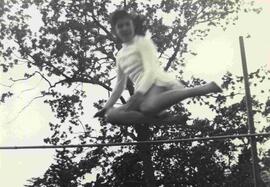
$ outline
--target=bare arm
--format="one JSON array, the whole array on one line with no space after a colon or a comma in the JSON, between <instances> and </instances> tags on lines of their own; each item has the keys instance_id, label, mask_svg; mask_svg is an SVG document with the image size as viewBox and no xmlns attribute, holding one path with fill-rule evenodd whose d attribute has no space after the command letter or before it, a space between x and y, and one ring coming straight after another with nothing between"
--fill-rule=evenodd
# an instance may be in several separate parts
<instances>
[{"instance_id":1,"label":"bare arm","mask_svg":"<svg viewBox=\"0 0 270 187\"><path fill-rule=\"evenodd\" d=\"M117 66L117 81L115 86L112 92L111 96L106 103L104 107L105 109L109 109L109 108L113 107L113 106L120 97L125 88L127 80L127 78L125 74L124 74L118 64Z\"/></svg>"}]
</instances>

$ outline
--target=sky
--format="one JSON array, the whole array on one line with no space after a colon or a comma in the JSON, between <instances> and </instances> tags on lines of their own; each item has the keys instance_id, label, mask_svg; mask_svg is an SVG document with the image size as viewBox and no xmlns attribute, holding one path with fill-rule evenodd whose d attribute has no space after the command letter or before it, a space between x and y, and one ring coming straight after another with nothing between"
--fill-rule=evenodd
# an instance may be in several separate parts
<instances>
[{"instance_id":1,"label":"sky","mask_svg":"<svg viewBox=\"0 0 270 187\"><path fill-rule=\"evenodd\" d=\"M270 70L270 26L269 22L270 14L270 0L257 0L255 3L263 7L263 11L259 14L242 14L235 26L231 26L225 31L218 29L212 29L208 36L205 40L192 43L191 48L199 54L196 56L186 56L186 67L184 70L184 78L187 79L191 76L199 77L208 81L212 81L221 82L221 77L225 72L229 71L235 74L242 75L240 52L238 37L251 35L251 38L245 38L245 45L247 57L248 71L252 72L265 64ZM40 100L31 101L34 97L38 96L40 92L46 85L40 78L36 77L27 82L16 83L12 88L15 93L14 97L5 103L0 105L0 146L27 145L43 145L43 138L50 135L48 124L54 117L49 107ZM54 150L0 150L0 186L15 187L22 187L30 177L41 177L53 160ZM8 77L7 74L0 74L0 84L10 85L9 76L16 75L23 75L24 69L11 73ZM101 98L107 95L105 90L91 87L94 91L95 96L91 95L92 98ZM201 107L195 107L191 108L193 115L202 117ZM39 18L35 17L32 21L32 24L37 26ZM6 87L0 85L0 92L5 91ZM94 100L89 99L89 106ZM88 85L84 85L85 89L89 89ZM26 109L23 108L30 103ZM87 178L91 180L92 175ZM95 110L88 113L95 113ZM251 90L252 93L257 90Z\"/></svg>"}]
</instances>

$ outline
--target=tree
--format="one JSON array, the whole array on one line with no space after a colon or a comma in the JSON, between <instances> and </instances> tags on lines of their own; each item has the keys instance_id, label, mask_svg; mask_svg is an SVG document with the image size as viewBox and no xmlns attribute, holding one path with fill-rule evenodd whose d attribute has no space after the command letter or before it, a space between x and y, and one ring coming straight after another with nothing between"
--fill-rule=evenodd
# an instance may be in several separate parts
<instances>
[{"instance_id":1,"label":"tree","mask_svg":"<svg viewBox=\"0 0 270 187\"><path fill-rule=\"evenodd\" d=\"M61 144L68 144L78 141L82 144L97 142L112 142L161 139L216 135L247 132L245 110L243 99L236 98L238 95L235 84L242 81L242 77L234 77L230 74L225 75L223 88L231 91L230 95L219 94L214 101L210 98L195 98L176 106L171 110L171 114L180 113L190 118L180 124L158 126L154 124L150 126L113 126L100 119L101 131L99 137L93 137L96 131L86 122L81 119L86 115L83 105L87 93L78 87L82 84L101 86L106 91L111 91L112 71L115 61L114 53L121 47L109 29L109 6L121 7L123 3L115 5L109 0L100 1L88 0L40 0L6 1L2 0L0 4L1 41L0 46L4 62L0 64L4 73L15 70L22 61L28 69L23 78L11 79L15 82L26 81L35 76L41 76L49 88L40 93L45 103L50 105L58 122L48 123L52 131L52 136L44 139L45 143L56 145ZM159 186L184 186L188 185L197 186L218 186L226 184L226 180L233 178L237 170L231 169L236 156L235 152L245 145L248 150L247 141L237 146L230 140L224 141L193 142L177 144L130 147L122 147L116 150L108 148L88 150L84 149L57 151L56 156L56 163L51 165L42 178L33 178L29 186L77 186L81 184L80 177L98 167L102 170L96 181L88 186L146 186L154 182ZM239 11L260 11L245 1L231 0L224 1L218 0L199 0L195 1L187 0L182 1L164 0L159 3L138 3L134 0L127 1L126 8L147 18L145 22L158 48L162 65L166 71L178 71L180 79L182 75L181 69L184 65L183 53L197 54L189 50L188 44L194 40L203 39L212 27L220 26L225 29L228 24L234 24L237 20ZM213 119L191 119L190 114L185 105L193 102L208 106L217 116ZM37 34L29 29L27 11L30 6L34 6L41 12L43 25ZM200 85L205 81L195 78L184 83L188 86ZM172 24L167 24L160 15L175 14ZM259 114L263 114L261 107L265 106L254 98L254 104L261 110L256 110ZM12 92L2 93L1 102L12 96ZM228 105L229 97L238 99L236 103ZM228 178L224 174L224 169L230 169L232 173ZM85 132L79 135L73 132L80 127ZM14 46L5 45L5 40L13 40ZM94 106L99 109L105 100L100 100ZM250 172L246 173L245 179L250 177ZM155 168L155 181L153 181L154 173ZM130 84L130 93L133 93ZM260 73L250 75L262 75ZM124 98L120 99L125 102Z\"/></svg>"}]
</instances>

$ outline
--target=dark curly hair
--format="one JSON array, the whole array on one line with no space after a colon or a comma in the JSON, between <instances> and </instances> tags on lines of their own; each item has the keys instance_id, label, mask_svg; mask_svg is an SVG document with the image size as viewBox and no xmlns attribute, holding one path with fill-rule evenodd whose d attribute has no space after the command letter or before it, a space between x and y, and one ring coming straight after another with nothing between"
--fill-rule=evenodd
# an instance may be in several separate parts
<instances>
[{"instance_id":1,"label":"dark curly hair","mask_svg":"<svg viewBox=\"0 0 270 187\"><path fill-rule=\"evenodd\" d=\"M136 35L140 35L144 36L147 30L145 24L146 19L142 16L138 15L132 15L125 10L123 9L119 9L115 11L114 11L111 16L111 26L113 30L118 20L124 18L124 17L129 18L133 21L135 29L135 33Z\"/></svg>"}]
</instances>

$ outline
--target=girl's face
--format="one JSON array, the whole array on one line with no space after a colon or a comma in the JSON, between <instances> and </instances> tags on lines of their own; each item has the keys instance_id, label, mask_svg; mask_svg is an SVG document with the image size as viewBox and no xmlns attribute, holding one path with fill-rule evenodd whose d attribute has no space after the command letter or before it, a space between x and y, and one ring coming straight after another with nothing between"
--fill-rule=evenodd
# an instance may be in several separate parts
<instances>
[{"instance_id":1,"label":"girl's face","mask_svg":"<svg viewBox=\"0 0 270 187\"><path fill-rule=\"evenodd\" d=\"M135 30L134 25L132 19L128 18L123 18L121 19L120 19L116 22L115 27L115 31L116 35L120 38L123 43L128 42L132 40L135 34Z\"/></svg>"}]
</instances>

